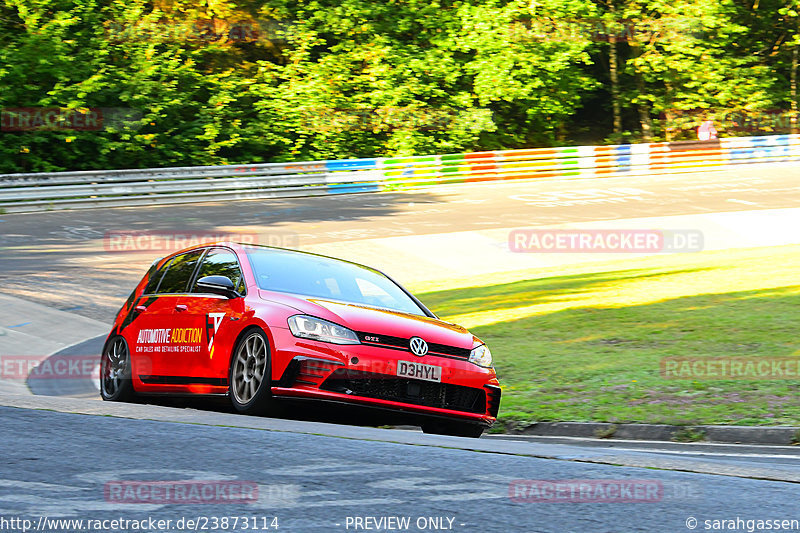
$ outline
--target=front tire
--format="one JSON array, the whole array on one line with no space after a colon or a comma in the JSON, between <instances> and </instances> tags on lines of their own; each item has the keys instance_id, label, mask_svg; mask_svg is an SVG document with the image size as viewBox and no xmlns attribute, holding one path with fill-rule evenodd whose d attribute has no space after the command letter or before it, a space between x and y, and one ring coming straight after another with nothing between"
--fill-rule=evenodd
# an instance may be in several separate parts
<instances>
[{"instance_id":1,"label":"front tire","mask_svg":"<svg viewBox=\"0 0 800 533\"><path fill-rule=\"evenodd\" d=\"M484 427L478 424L462 422L435 420L423 422L420 427L424 433L431 434L446 435L473 438L478 438L483 434Z\"/></svg>"},{"instance_id":2,"label":"front tire","mask_svg":"<svg viewBox=\"0 0 800 533\"><path fill-rule=\"evenodd\" d=\"M269 343L267 338L263 331L254 329L245 333L236 345L229 369L230 397L232 405L239 413L251 415L263 415L270 411L273 402L271 392L271 363Z\"/></svg>"},{"instance_id":3,"label":"front tire","mask_svg":"<svg viewBox=\"0 0 800 533\"><path fill-rule=\"evenodd\" d=\"M102 400L109 401L126 402L133 399L134 393L131 377L131 358L127 343L122 336L114 336L105 346L101 360L100 386Z\"/></svg>"}]
</instances>

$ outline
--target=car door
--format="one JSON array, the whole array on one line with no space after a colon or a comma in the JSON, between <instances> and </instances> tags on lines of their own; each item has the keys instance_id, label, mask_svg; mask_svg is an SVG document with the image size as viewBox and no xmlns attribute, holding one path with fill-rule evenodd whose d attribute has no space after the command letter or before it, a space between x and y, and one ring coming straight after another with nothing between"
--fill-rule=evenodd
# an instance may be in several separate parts
<instances>
[{"instance_id":1,"label":"car door","mask_svg":"<svg viewBox=\"0 0 800 533\"><path fill-rule=\"evenodd\" d=\"M186 327L194 330L202 330L202 341L198 350L188 354L184 361L195 378L193 392L220 392L208 387L227 387L228 367L236 337L241 330L245 321L245 284L236 254L228 248L215 247L208 250L201 262L194 279L189 295L180 299L179 305L186 307ZM240 296L234 298L203 292L197 285L197 280L213 275L229 277Z\"/></svg>"},{"instance_id":2,"label":"car door","mask_svg":"<svg viewBox=\"0 0 800 533\"><path fill-rule=\"evenodd\" d=\"M174 257L166 264L163 275L155 282L148 285L139 304L142 314L136 322L138 326L137 330L132 332L131 347L134 358L134 373L144 386L161 388L175 385L175 372L174 355L177 344L176 317L186 309L180 305L180 298L186 294L196 268L204 250L194 250Z\"/></svg>"}]
</instances>

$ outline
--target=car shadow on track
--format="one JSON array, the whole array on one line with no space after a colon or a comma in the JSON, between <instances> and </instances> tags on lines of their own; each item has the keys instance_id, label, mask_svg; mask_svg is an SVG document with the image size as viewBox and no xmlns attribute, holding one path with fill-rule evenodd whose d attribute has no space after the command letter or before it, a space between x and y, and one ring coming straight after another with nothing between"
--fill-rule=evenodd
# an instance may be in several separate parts
<instances>
[{"instance_id":1,"label":"car shadow on track","mask_svg":"<svg viewBox=\"0 0 800 533\"><path fill-rule=\"evenodd\" d=\"M283 400L276 402L276 410L266 415L270 418L359 426L377 427L419 426L419 420L412 415L408 415L366 407L311 401ZM188 397L138 396L135 402L139 404L155 405L174 408L189 409L226 413L236 413L228 398Z\"/></svg>"}]
</instances>

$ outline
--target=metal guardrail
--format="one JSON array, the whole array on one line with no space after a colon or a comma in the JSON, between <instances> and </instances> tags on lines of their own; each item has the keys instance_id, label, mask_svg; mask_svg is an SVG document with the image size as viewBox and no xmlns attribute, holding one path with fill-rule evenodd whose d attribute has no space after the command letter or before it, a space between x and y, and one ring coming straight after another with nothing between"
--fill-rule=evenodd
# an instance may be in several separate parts
<instances>
[{"instance_id":1,"label":"metal guardrail","mask_svg":"<svg viewBox=\"0 0 800 533\"><path fill-rule=\"evenodd\" d=\"M759 137L728 138L719 140L604 146L562 147L406 157L241 165L18 174L0 174L0 209L6 212L26 212L59 209L170 204L236 199L308 196L376 191L435 184L548 177L596 177L612 175L637 175L708 170L736 164L800 161L800 135L778 135Z\"/></svg>"}]
</instances>

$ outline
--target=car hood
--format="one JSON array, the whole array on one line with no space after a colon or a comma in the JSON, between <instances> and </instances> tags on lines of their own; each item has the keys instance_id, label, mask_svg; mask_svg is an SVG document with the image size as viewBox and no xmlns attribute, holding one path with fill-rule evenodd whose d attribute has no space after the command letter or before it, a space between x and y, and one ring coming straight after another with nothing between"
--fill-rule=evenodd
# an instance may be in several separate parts
<instances>
[{"instance_id":1,"label":"car hood","mask_svg":"<svg viewBox=\"0 0 800 533\"><path fill-rule=\"evenodd\" d=\"M360 333L398 337L406 339L415 336L421 337L427 342L467 349L472 349L478 341L467 329L435 318L410 314L402 312L328 300L321 298L300 296L261 290L260 295L262 299L276 302L293 307L302 313L332 321Z\"/></svg>"}]
</instances>

